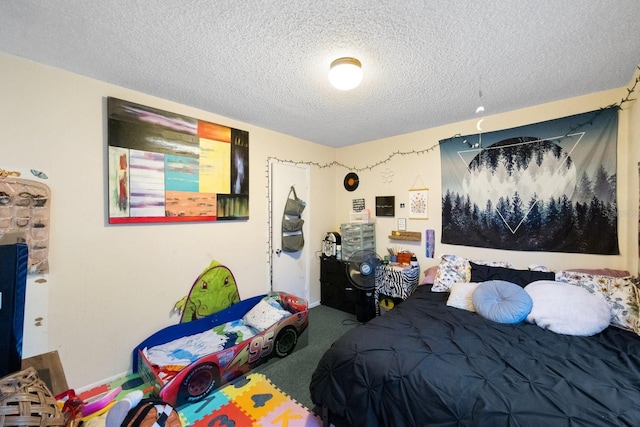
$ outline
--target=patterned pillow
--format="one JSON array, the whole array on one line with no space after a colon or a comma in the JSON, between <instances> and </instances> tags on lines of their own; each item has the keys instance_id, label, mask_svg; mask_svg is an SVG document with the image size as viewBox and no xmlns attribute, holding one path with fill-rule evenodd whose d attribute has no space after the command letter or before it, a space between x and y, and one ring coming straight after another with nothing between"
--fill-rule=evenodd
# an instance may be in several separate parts
<instances>
[{"instance_id":1,"label":"patterned pillow","mask_svg":"<svg viewBox=\"0 0 640 427\"><path fill-rule=\"evenodd\" d=\"M438 267L438 271L434 280L431 292L448 292L453 283L460 282L469 282L471 275L471 267L467 259L454 255L442 255L440 263Z\"/></svg>"},{"instance_id":2,"label":"patterned pillow","mask_svg":"<svg viewBox=\"0 0 640 427\"><path fill-rule=\"evenodd\" d=\"M472 262L476 264L493 267L496 267L511 268L511 264L509 262L505 261L495 261L475 260L469 260Z\"/></svg>"},{"instance_id":3,"label":"patterned pillow","mask_svg":"<svg viewBox=\"0 0 640 427\"><path fill-rule=\"evenodd\" d=\"M585 288L590 292L602 298L609 304L611 311L611 318L610 323L615 326L640 334L640 319L638 309L640 301L640 296L636 287L628 278L623 278L588 274L565 270L556 273L556 281L564 282Z\"/></svg>"}]
</instances>

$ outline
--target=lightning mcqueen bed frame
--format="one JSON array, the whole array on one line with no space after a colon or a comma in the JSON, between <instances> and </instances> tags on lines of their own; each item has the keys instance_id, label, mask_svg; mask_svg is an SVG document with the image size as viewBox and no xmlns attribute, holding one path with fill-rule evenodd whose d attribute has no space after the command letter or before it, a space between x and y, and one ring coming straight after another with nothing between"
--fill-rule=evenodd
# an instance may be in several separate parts
<instances>
[{"instance_id":1,"label":"lightning mcqueen bed frame","mask_svg":"<svg viewBox=\"0 0 640 427\"><path fill-rule=\"evenodd\" d=\"M136 346L133 352L133 368L143 379L154 387L154 394L174 406L197 402L203 399L214 390L266 361L272 356L284 357L294 351L299 338L308 326L308 306L307 301L287 293L276 292L267 295L278 300L283 309L287 310L290 314L266 329L241 342L218 351L213 351L193 362L168 379L161 376L161 368L150 361L144 354L144 349L166 344L179 338L193 335L211 330L217 326L240 319L267 296L260 295L237 303L228 308L199 320L170 326L155 333Z\"/></svg>"}]
</instances>

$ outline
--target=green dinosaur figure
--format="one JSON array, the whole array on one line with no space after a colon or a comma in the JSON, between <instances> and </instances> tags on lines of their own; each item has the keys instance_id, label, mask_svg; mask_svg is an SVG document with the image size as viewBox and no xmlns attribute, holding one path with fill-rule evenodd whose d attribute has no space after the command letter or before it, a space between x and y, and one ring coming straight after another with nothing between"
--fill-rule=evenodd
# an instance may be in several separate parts
<instances>
[{"instance_id":1,"label":"green dinosaur figure","mask_svg":"<svg viewBox=\"0 0 640 427\"><path fill-rule=\"evenodd\" d=\"M175 311L182 312L180 323L196 320L217 312L234 304L240 301L237 285L234 276L228 268L217 261L213 260L209 267L203 271L193 284L189 294L176 303L174 307Z\"/></svg>"}]
</instances>

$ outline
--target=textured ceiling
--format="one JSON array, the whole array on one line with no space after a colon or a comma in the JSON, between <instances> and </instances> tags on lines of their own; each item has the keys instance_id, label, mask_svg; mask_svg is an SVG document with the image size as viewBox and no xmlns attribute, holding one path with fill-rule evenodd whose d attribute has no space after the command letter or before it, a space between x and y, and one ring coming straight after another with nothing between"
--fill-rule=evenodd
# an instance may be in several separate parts
<instances>
[{"instance_id":1,"label":"textured ceiling","mask_svg":"<svg viewBox=\"0 0 640 427\"><path fill-rule=\"evenodd\" d=\"M339 147L473 118L480 104L491 114L623 86L629 83L640 60L640 0L562 0L409 0L402 1L272 0L228 0L139 1L127 0L4 0L0 2L0 47L1 51L325 145ZM364 81L358 88L344 93L331 88L326 77L330 62L341 56L355 56L363 63Z\"/></svg>"}]
</instances>

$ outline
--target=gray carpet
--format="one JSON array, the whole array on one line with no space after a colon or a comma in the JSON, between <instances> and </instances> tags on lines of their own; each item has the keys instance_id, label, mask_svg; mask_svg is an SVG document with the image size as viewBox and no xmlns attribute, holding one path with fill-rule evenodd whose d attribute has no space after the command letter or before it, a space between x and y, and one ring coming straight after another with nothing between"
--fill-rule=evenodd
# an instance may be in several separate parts
<instances>
[{"instance_id":1,"label":"gray carpet","mask_svg":"<svg viewBox=\"0 0 640 427\"><path fill-rule=\"evenodd\" d=\"M316 367L318 362L324 353L338 337L359 324L354 315L337 310L330 307L320 305L309 310L309 326L307 330L308 345L298 349L288 356L282 359L274 358L267 363L257 367L254 371L262 373L276 386L298 402L309 409L313 408L309 390L309 386L312 374Z\"/></svg>"}]
</instances>

